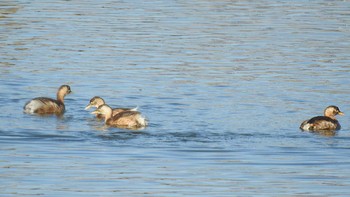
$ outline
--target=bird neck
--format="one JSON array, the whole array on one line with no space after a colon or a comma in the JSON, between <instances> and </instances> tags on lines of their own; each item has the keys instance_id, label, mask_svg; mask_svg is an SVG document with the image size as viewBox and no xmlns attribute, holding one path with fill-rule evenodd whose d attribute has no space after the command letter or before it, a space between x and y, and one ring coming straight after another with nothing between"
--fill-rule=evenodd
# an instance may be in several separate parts
<instances>
[{"instance_id":1,"label":"bird neck","mask_svg":"<svg viewBox=\"0 0 350 197\"><path fill-rule=\"evenodd\" d=\"M332 118L330 119L336 120L336 117L334 116L325 116L330 118Z\"/></svg>"},{"instance_id":2,"label":"bird neck","mask_svg":"<svg viewBox=\"0 0 350 197\"><path fill-rule=\"evenodd\" d=\"M65 96L63 92L62 91L58 91L57 94L57 101L63 103L64 103L64 98Z\"/></svg>"},{"instance_id":3,"label":"bird neck","mask_svg":"<svg viewBox=\"0 0 350 197\"><path fill-rule=\"evenodd\" d=\"M328 117L332 119L336 120L335 115L334 116L333 112L330 112L326 110L324 113L324 116Z\"/></svg>"},{"instance_id":4,"label":"bird neck","mask_svg":"<svg viewBox=\"0 0 350 197\"><path fill-rule=\"evenodd\" d=\"M105 122L107 123L108 120L112 118L112 109L109 108L106 112L105 117Z\"/></svg>"}]
</instances>

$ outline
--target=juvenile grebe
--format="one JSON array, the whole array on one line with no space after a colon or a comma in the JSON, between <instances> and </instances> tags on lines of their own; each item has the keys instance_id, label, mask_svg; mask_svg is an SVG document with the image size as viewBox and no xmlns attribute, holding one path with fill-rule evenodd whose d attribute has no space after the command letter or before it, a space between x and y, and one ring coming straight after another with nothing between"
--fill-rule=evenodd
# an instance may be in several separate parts
<instances>
[{"instance_id":1,"label":"juvenile grebe","mask_svg":"<svg viewBox=\"0 0 350 197\"><path fill-rule=\"evenodd\" d=\"M114 116L112 116L112 108L105 104L104 104L98 108L94 111L93 110L92 114L103 114L105 117L105 124L109 125L110 126L124 128L132 129L136 129L141 128L147 126L147 122L140 112L136 111L124 111L119 113Z\"/></svg>"},{"instance_id":2,"label":"juvenile grebe","mask_svg":"<svg viewBox=\"0 0 350 197\"><path fill-rule=\"evenodd\" d=\"M105 104L105 102L101 97L97 96L96 96L92 98L89 103L85 108L85 110L87 110L92 107L94 107L98 108L103 105ZM112 111L112 116L114 116L119 113L121 112L128 111L137 111L137 107L135 108L114 108ZM104 115L102 114L96 114L96 117L99 118L104 118Z\"/></svg>"},{"instance_id":3,"label":"juvenile grebe","mask_svg":"<svg viewBox=\"0 0 350 197\"><path fill-rule=\"evenodd\" d=\"M344 113L340 111L338 107L336 106L328 106L324 111L324 116L317 116L305 121L300 125L300 129L304 130L305 131L332 131L339 130L341 127L339 123L334 116L339 115L344 115Z\"/></svg>"},{"instance_id":4,"label":"juvenile grebe","mask_svg":"<svg viewBox=\"0 0 350 197\"><path fill-rule=\"evenodd\" d=\"M26 103L24 107L24 111L25 113L34 114L34 113L39 114L55 114L59 115L64 113L65 109L64 101L64 97L68 94L71 93L71 88L67 85L63 85L58 89L57 94L57 100L52 99L50 98L42 97L38 97L33 99Z\"/></svg>"}]
</instances>

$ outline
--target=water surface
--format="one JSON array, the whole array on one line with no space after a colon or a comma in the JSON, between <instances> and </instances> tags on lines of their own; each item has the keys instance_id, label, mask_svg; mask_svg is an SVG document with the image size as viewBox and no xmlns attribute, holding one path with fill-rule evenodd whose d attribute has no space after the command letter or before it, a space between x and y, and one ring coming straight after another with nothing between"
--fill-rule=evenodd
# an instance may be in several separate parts
<instances>
[{"instance_id":1,"label":"water surface","mask_svg":"<svg viewBox=\"0 0 350 197\"><path fill-rule=\"evenodd\" d=\"M211 1L92 1L32 1L19 0L0 2L0 150L0 195L8 196L198 196L347 196L350 188L349 130L349 98L350 5L348 1ZM103 97L109 105L116 107L137 107L149 119L150 125L143 130L133 131L106 127L84 109L90 99L97 95ZM29 99L39 96L55 97L57 88L63 84L69 84L74 92L65 99L67 110L63 117L42 117L23 114L22 107ZM303 120L322 113L324 108L330 104L339 106L347 115L339 118L343 129L333 135L312 134L300 131L298 127Z\"/></svg>"}]
</instances>

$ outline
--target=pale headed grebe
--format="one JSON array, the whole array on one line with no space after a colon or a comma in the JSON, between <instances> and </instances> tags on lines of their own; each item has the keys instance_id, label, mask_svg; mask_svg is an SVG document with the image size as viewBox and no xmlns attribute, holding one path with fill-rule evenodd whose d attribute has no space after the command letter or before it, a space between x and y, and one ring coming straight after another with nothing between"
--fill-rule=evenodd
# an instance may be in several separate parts
<instances>
[{"instance_id":1,"label":"pale headed grebe","mask_svg":"<svg viewBox=\"0 0 350 197\"><path fill-rule=\"evenodd\" d=\"M142 116L140 112L136 111L124 111L119 113L114 116L112 116L112 108L105 104L104 104L98 108L94 111L93 110L92 114L103 114L105 117L105 124L110 126L123 128L134 129L142 128L146 126L147 126L147 122L145 118Z\"/></svg>"},{"instance_id":2,"label":"pale headed grebe","mask_svg":"<svg viewBox=\"0 0 350 197\"><path fill-rule=\"evenodd\" d=\"M300 125L300 129L304 130L305 131L332 131L339 130L341 127L338 121L335 117L337 115L344 115L344 113L340 111L338 107L331 105L333 106L328 106L324 111L324 116L317 116L305 121Z\"/></svg>"},{"instance_id":3,"label":"pale headed grebe","mask_svg":"<svg viewBox=\"0 0 350 197\"><path fill-rule=\"evenodd\" d=\"M33 99L26 103L24 107L24 111L25 113L34 114L55 114L59 115L64 113L65 109L64 101L64 97L70 93L71 93L71 91L70 86L66 85L63 85L58 89L57 94L57 100L52 99L50 98L42 97L38 97Z\"/></svg>"},{"instance_id":4,"label":"pale headed grebe","mask_svg":"<svg viewBox=\"0 0 350 197\"><path fill-rule=\"evenodd\" d=\"M94 107L98 108L103 105L105 104L105 100L98 96L96 96L92 98L89 103L85 108L85 110L87 110L92 107ZM137 107L135 108L114 108L112 111L112 116L114 116L119 113L121 112L128 111L137 111ZM104 118L104 115L102 114L96 114L96 117L99 118Z\"/></svg>"}]
</instances>

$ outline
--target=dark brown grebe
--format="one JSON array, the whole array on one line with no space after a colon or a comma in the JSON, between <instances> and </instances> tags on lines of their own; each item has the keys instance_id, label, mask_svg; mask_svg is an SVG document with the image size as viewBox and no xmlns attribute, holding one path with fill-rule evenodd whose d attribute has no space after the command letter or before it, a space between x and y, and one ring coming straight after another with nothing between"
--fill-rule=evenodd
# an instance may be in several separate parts
<instances>
[{"instance_id":1,"label":"dark brown grebe","mask_svg":"<svg viewBox=\"0 0 350 197\"><path fill-rule=\"evenodd\" d=\"M57 100L52 99L50 98L42 97L38 97L33 99L26 103L24 107L24 111L25 113L34 114L43 114L41 115L48 114L55 114L59 115L64 113L65 109L64 101L64 97L70 93L71 93L71 91L70 86L66 85L62 85L58 90L57 95Z\"/></svg>"},{"instance_id":2,"label":"dark brown grebe","mask_svg":"<svg viewBox=\"0 0 350 197\"><path fill-rule=\"evenodd\" d=\"M337 115L344 115L344 113L340 111L338 107L336 106L328 106L324 111L324 116L317 116L305 121L300 125L300 129L304 130L305 131L332 131L339 130L341 127L338 121L335 117Z\"/></svg>"}]
</instances>

